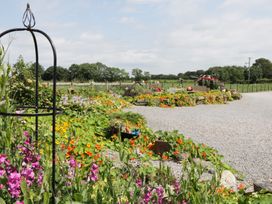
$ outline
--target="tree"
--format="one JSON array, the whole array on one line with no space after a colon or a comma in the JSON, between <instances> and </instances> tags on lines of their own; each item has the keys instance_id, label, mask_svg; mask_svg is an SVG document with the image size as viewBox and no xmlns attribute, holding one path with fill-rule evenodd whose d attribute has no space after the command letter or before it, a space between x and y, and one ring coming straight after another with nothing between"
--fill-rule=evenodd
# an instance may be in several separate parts
<instances>
[{"instance_id":1,"label":"tree","mask_svg":"<svg viewBox=\"0 0 272 204\"><path fill-rule=\"evenodd\" d=\"M271 79L272 79L272 62L271 64L270 60L264 58L260 58L258 59L257 59L253 65L253 67L256 67L260 68L262 70L262 74L264 78ZM256 72L256 68L255 69Z\"/></svg>"},{"instance_id":2,"label":"tree","mask_svg":"<svg viewBox=\"0 0 272 204\"><path fill-rule=\"evenodd\" d=\"M44 72L44 67L43 66L39 64L38 67L38 78L42 78L41 77ZM36 63L32 63L29 68L31 73L32 73L32 74L35 79L36 72L35 74L35 69Z\"/></svg>"},{"instance_id":3,"label":"tree","mask_svg":"<svg viewBox=\"0 0 272 204\"><path fill-rule=\"evenodd\" d=\"M103 75L103 79L106 81L112 82L115 81L121 81L129 78L129 74L123 69L121 69L113 67L108 67L104 70Z\"/></svg>"},{"instance_id":4,"label":"tree","mask_svg":"<svg viewBox=\"0 0 272 204\"><path fill-rule=\"evenodd\" d=\"M140 82L143 78L144 77L143 72L142 70L138 68L134 68L132 71L132 75L134 76L134 79L136 82Z\"/></svg>"},{"instance_id":5,"label":"tree","mask_svg":"<svg viewBox=\"0 0 272 204\"><path fill-rule=\"evenodd\" d=\"M261 67L257 65L253 65L250 69L250 81L253 83L255 83L259 80L263 78L263 71Z\"/></svg>"},{"instance_id":6,"label":"tree","mask_svg":"<svg viewBox=\"0 0 272 204\"><path fill-rule=\"evenodd\" d=\"M13 65L14 69L13 74L16 75L16 76L19 80L24 81L28 79L33 79L34 77L33 73L31 72L30 65L29 63L25 63L25 62L22 56L20 55L17 60L17 62Z\"/></svg>"},{"instance_id":7,"label":"tree","mask_svg":"<svg viewBox=\"0 0 272 204\"><path fill-rule=\"evenodd\" d=\"M145 71L143 75L143 79L146 80L146 81L151 79L151 75L150 72Z\"/></svg>"},{"instance_id":8,"label":"tree","mask_svg":"<svg viewBox=\"0 0 272 204\"><path fill-rule=\"evenodd\" d=\"M58 66L56 68L56 80L59 81L69 81L70 77L70 72L66 69L62 67ZM53 74L54 68L52 65L51 67L47 68L43 74L42 77L43 80L48 81L53 80Z\"/></svg>"}]
</instances>

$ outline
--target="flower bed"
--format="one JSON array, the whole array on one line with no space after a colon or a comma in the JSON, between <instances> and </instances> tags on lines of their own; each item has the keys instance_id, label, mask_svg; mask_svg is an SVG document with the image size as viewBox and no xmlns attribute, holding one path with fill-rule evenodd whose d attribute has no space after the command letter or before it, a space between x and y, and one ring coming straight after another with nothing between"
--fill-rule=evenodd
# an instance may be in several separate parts
<instances>
[{"instance_id":1,"label":"flower bed","mask_svg":"<svg viewBox=\"0 0 272 204\"><path fill-rule=\"evenodd\" d=\"M198 104L223 104L228 102L226 101L229 101L236 100L241 98L240 94L236 92L226 91L228 92L214 91L211 91L207 92L201 92L189 93L185 92L181 93L165 93L145 94L139 95L129 99L131 102L137 105L137 104L144 103L149 106L171 107L193 106L197 105Z\"/></svg>"}]
</instances>

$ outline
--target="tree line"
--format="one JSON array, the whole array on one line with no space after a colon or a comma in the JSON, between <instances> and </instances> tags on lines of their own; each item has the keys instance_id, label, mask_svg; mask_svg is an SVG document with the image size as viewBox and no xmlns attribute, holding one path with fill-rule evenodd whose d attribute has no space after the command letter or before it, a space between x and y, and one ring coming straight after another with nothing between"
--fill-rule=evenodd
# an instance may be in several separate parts
<instances>
[{"instance_id":1,"label":"tree line","mask_svg":"<svg viewBox=\"0 0 272 204\"><path fill-rule=\"evenodd\" d=\"M93 63L72 64L68 69L60 66L56 67L56 77L57 81L75 81L82 82L91 81L102 82L109 81L107 82L122 81L132 79L136 81L147 80L194 80L204 74L211 75L218 78L220 81L234 83L243 83L248 82L252 83L263 82L272 82L272 64L270 60L264 58L260 58L255 61L251 67L233 66L219 66L211 67L207 70L188 71L184 73L174 74L152 74L139 68L132 69L132 78L126 70L116 67L109 67L104 64L99 62ZM14 66L17 72L24 72L24 75L28 74L31 78L35 76L35 63L25 63L21 55ZM43 66L39 65L39 78L45 81L49 81L53 79L53 66L49 67L45 70Z\"/></svg>"}]
</instances>

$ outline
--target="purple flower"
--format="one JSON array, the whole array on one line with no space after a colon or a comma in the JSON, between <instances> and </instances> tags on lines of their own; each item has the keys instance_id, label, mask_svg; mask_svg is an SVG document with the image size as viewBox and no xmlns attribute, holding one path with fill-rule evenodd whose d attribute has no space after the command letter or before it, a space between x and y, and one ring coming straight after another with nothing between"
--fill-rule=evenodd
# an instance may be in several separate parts
<instances>
[{"instance_id":1,"label":"purple flower","mask_svg":"<svg viewBox=\"0 0 272 204\"><path fill-rule=\"evenodd\" d=\"M163 187L161 186L160 186L156 188L156 192L158 197L158 204L162 204L163 203L164 191Z\"/></svg>"},{"instance_id":2,"label":"purple flower","mask_svg":"<svg viewBox=\"0 0 272 204\"><path fill-rule=\"evenodd\" d=\"M23 133L25 137L28 137L26 138L30 137L30 135L28 131L24 131Z\"/></svg>"},{"instance_id":3,"label":"purple flower","mask_svg":"<svg viewBox=\"0 0 272 204\"><path fill-rule=\"evenodd\" d=\"M180 184L176 179L173 184L174 190L176 194L180 193Z\"/></svg>"},{"instance_id":4,"label":"purple flower","mask_svg":"<svg viewBox=\"0 0 272 204\"><path fill-rule=\"evenodd\" d=\"M76 166L76 159L75 161L74 157L71 157L69 161L69 163L70 167L71 167L75 168Z\"/></svg>"},{"instance_id":5,"label":"purple flower","mask_svg":"<svg viewBox=\"0 0 272 204\"><path fill-rule=\"evenodd\" d=\"M41 170L38 175L38 180L37 181L38 185L40 185L41 186L43 182L43 173Z\"/></svg>"},{"instance_id":6,"label":"purple flower","mask_svg":"<svg viewBox=\"0 0 272 204\"><path fill-rule=\"evenodd\" d=\"M11 173L10 174L8 177L8 190L10 194L13 198L18 198L20 196L21 192L20 188L21 180L21 175L17 172L15 171Z\"/></svg>"},{"instance_id":7,"label":"purple flower","mask_svg":"<svg viewBox=\"0 0 272 204\"><path fill-rule=\"evenodd\" d=\"M34 162L32 163L32 167L33 169L37 170L41 169L41 165L40 167L39 161Z\"/></svg>"},{"instance_id":8,"label":"purple flower","mask_svg":"<svg viewBox=\"0 0 272 204\"><path fill-rule=\"evenodd\" d=\"M22 176L25 177L26 181L28 186L31 186L34 181L35 177L35 175L34 171L30 168L25 168L27 169L23 169L21 173Z\"/></svg>"},{"instance_id":9,"label":"purple flower","mask_svg":"<svg viewBox=\"0 0 272 204\"><path fill-rule=\"evenodd\" d=\"M5 170L4 169L0 167L0 177L4 176L5 172Z\"/></svg>"},{"instance_id":10,"label":"purple flower","mask_svg":"<svg viewBox=\"0 0 272 204\"><path fill-rule=\"evenodd\" d=\"M149 203L150 199L151 201L152 194L152 190L148 187L144 195L144 199L143 197L144 201L144 203Z\"/></svg>"},{"instance_id":11,"label":"purple flower","mask_svg":"<svg viewBox=\"0 0 272 204\"><path fill-rule=\"evenodd\" d=\"M94 163L92 165L90 174L88 178L88 181L92 180L94 182L98 180L99 166Z\"/></svg>"},{"instance_id":12,"label":"purple flower","mask_svg":"<svg viewBox=\"0 0 272 204\"><path fill-rule=\"evenodd\" d=\"M5 163L6 159L7 161L7 156L3 154L0 154L0 165L4 163Z\"/></svg>"},{"instance_id":13,"label":"purple flower","mask_svg":"<svg viewBox=\"0 0 272 204\"><path fill-rule=\"evenodd\" d=\"M136 181L136 183L137 187L141 188L142 186L142 182L141 178L138 178Z\"/></svg>"},{"instance_id":14,"label":"purple flower","mask_svg":"<svg viewBox=\"0 0 272 204\"><path fill-rule=\"evenodd\" d=\"M98 172L99 168L99 166L98 165L94 163L91 168L93 172L96 172L94 173Z\"/></svg>"}]
</instances>

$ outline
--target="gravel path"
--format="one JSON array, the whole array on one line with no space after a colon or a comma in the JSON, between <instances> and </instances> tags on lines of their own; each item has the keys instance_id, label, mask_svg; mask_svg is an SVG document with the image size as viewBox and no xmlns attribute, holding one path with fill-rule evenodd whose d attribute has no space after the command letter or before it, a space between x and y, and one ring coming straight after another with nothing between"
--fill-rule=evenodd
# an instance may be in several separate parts
<instances>
[{"instance_id":1,"label":"gravel path","mask_svg":"<svg viewBox=\"0 0 272 204\"><path fill-rule=\"evenodd\" d=\"M218 150L220 154L224 155L225 161L245 175L248 180L267 180L272 178L272 92L262 92L258 93L243 94L242 100L232 102L226 105L201 105L194 107L170 108L148 107L134 107L129 110L144 115L148 122L148 125L154 130L178 130L187 137L191 137L194 141L206 144Z\"/></svg>"}]
</instances>

